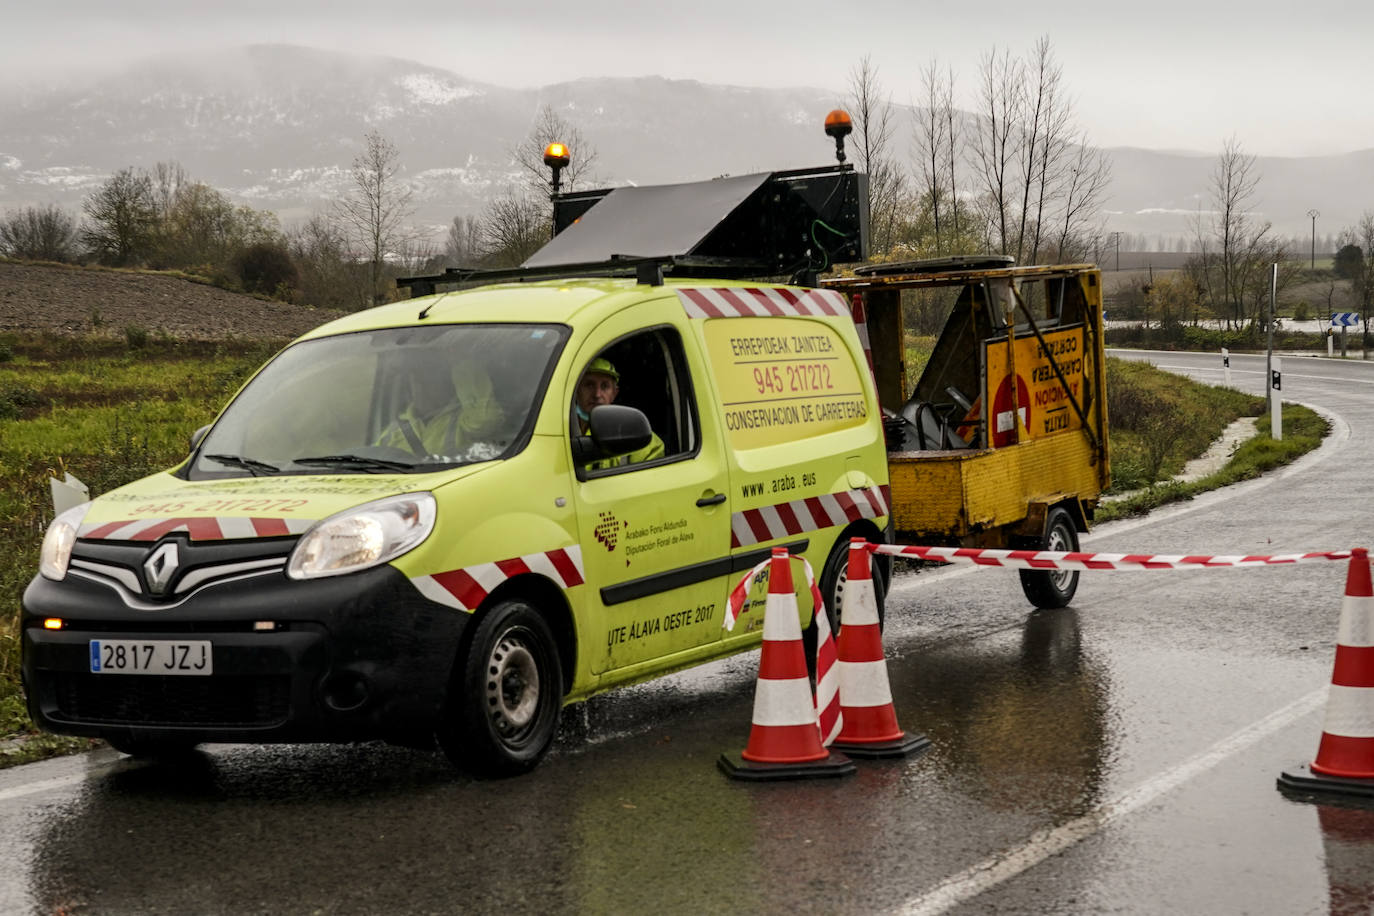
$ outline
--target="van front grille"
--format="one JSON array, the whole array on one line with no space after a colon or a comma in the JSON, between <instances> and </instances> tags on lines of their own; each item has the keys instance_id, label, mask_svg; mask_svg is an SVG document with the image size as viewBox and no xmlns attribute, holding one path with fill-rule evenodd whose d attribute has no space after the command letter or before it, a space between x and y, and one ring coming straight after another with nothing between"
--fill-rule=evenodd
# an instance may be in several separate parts
<instances>
[{"instance_id":1,"label":"van front grille","mask_svg":"<svg viewBox=\"0 0 1374 916\"><path fill-rule=\"evenodd\" d=\"M283 723L289 714L290 675L217 676L209 677L64 673L56 676L57 718L78 723L197 727L267 727Z\"/></svg>"}]
</instances>

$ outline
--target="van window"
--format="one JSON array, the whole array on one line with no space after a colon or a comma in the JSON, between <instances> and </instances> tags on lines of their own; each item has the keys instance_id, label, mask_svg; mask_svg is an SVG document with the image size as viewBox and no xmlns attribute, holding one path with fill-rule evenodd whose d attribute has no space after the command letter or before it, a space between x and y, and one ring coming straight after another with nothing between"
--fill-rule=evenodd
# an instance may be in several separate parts
<instances>
[{"instance_id":1,"label":"van window","mask_svg":"<svg viewBox=\"0 0 1374 916\"><path fill-rule=\"evenodd\" d=\"M637 408L646 415L656 439L649 447L638 452L594 462L585 469L595 477L601 472L619 472L650 463L661 463L691 456L699 450L699 425L694 405L693 388L687 368L680 337L673 328L661 327L622 338L600 352L580 370L572 408L573 435L584 434L587 411L597 403L614 403ZM599 395L582 389L588 383L600 389Z\"/></svg>"},{"instance_id":2,"label":"van window","mask_svg":"<svg viewBox=\"0 0 1374 916\"><path fill-rule=\"evenodd\" d=\"M867 415L867 405L857 364L841 336L827 324L805 318L708 318L704 331L710 360L723 403L726 429L733 448L741 450L783 443L862 425Z\"/></svg>"},{"instance_id":3,"label":"van window","mask_svg":"<svg viewBox=\"0 0 1374 916\"><path fill-rule=\"evenodd\" d=\"M283 351L249 382L225 411L201 445L187 473L191 479L270 474L417 472L508 457L523 448L532 430L534 415L568 331L560 325L438 325L416 328L392 328L303 341Z\"/></svg>"}]
</instances>

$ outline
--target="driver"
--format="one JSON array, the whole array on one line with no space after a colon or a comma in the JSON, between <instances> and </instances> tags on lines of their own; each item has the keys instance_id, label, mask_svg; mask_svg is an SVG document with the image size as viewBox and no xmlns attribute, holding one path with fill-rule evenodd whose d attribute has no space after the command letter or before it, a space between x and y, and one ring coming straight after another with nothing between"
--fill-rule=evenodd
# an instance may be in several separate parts
<instances>
[{"instance_id":1,"label":"driver","mask_svg":"<svg viewBox=\"0 0 1374 916\"><path fill-rule=\"evenodd\" d=\"M492 440L500 430L504 420L504 413L495 399L490 375L472 361L464 360L451 365L448 372L425 371L422 367L411 366L406 378L408 400L404 408L378 438L376 445L406 449L418 456L459 456L475 444Z\"/></svg>"},{"instance_id":2,"label":"driver","mask_svg":"<svg viewBox=\"0 0 1374 916\"><path fill-rule=\"evenodd\" d=\"M589 364L578 384L575 395L575 411L580 433L584 436L588 434L590 414L594 407L614 403L619 391L619 373L611 362L603 357L598 357ZM586 469L593 470L616 467L657 459L665 455L665 445L656 433L651 433L652 438L646 446L630 453L596 460L587 464Z\"/></svg>"}]
</instances>

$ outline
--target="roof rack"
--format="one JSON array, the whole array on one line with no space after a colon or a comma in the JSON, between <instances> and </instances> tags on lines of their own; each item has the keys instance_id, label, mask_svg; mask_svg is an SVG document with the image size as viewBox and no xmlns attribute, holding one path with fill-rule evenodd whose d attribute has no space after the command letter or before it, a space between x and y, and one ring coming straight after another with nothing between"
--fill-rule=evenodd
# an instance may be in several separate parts
<instances>
[{"instance_id":1,"label":"roof rack","mask_svg":"<svg viewBox=\"0 0 1374 916\"><path fill-rule=\"evenodd\" d=\"M547 279L588 277L636 277L638 283L646 285L662 285L666 275L690 277L745 278L762 276L768 266L758 261L734 258L666 255L648 257L612 255L609 259L602 261L551 265L540 267L524 267L493 269L467 268L447 268L442 274L397 278L397 288L410 288L412 298L436 293L436 286L450 284L480 284L504 282L530 282Z\"/></svg>"}]
</instances>

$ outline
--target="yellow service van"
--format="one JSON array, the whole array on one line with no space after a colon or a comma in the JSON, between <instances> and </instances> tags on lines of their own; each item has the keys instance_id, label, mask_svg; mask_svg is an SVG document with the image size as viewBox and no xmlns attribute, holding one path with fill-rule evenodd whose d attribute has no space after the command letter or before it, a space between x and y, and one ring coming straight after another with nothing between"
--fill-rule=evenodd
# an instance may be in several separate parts
<instances>
[{"instance_id":1,"label":"yellow service van","mask_svg":"<svg viewBox=\"0 0 1374 916\"><path fill-rule=\"evenodd\" d=\"M128 754L166 754L205 742L434 741L459 765L486 776L518 773L534 766L549 746L565 703L759 645L764 602L752 603L731 632L721 628L726 597L738 578L780 544L809 560L834 604L850 537L884 540L889 526L888 469L874 380L844 295L809 284L762 283L743 276L764 271L809 281L834 258L862 256L862 176L844 167L749 176L707 183L562 196L560 233L523 270L502 276L461 271L404 281L420 296L327 323L288 346L246 383L179 466L105 494L56 517L43 542L40 571L23 596L23 677L34 722L51 732L101 737ZM781 206L807 229L758 249L761 219ZM631 241L672 256L625 257ZM675 218L664 237L645 230L666 213Z\"/></svg>"}]
</instances>

